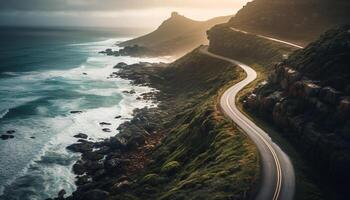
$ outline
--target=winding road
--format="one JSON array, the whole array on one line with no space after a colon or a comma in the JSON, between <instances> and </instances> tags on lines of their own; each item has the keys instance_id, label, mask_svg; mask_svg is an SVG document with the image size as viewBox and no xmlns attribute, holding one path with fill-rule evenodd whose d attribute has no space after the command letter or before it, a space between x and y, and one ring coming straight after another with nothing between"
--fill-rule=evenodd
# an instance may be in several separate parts
<instances>
[{"instance_id":1,"label":"winding road","mask_svg":"<svg viewBox=\"0 0 350 200\"><path fill-rule=\"evenodd\" d=\"M232 63L233 65L241 67L247 75L245 79L231 87L223 94L220 101L220 105L225 114L232 119L255 144L260 154L260 158L262 167L260 186L255 198L257 200L292 200L294 196L295 186L295 174L293 166L287 154L276 144L273 141L269 135L255 124L242 113L241 113L236 104L236 98L238 93L246 86L252 82L257 78L257 73L250 67L238 61L209 52L207 47L201 47L201 53L219 59ZM278 42L281 40L279 40L263 36L256 36L261 37ZM290 45L299 48L303 47L294 44ZM289 45L290 43L282 41L280 42ZM232 31L238 31L240 30L234 29ZM247 32L241 31L239 31L247 34Z\"/></svg>"}]
</instances>

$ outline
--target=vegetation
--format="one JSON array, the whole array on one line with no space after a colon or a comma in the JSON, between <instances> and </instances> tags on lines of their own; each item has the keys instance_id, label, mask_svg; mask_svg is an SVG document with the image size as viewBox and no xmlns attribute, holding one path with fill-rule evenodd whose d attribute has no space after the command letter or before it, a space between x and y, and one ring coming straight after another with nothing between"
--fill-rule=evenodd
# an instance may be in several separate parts
<instances>
[{"instance_id":1,"label":"vegetation","mask_svg":"<svg viewBox=\"0 0 350 200\"><path fill-rule=\"evenodd\" d=\"M160 108L169 114L162 121L165 125L167 134L164 140L153 152L151 156L152 160L145 169L134 177L136 181L129 190L119 193L115 192L112 199L233 199L248 199L253 193L259 177L259 163L255 146L228 120L220 114L216 105L221 89L241 77L241 72L227 63L202 55L196 50L168 67L155 70L151 69L151 84L162 91L161 97L162 101Z\"/></svg>"},{"instance_id":2,"label":"vegetation","mask_svg":"<svg viewBox=\"0 0 350 200\"><path fill-rule=\"evenodd\" d=\"M214 25L227 22L231 16L219 17L215 18L205 21L196 21L185 17L178 14L174 12L171 17L162 23L158 28L158 29L144 36L124 42L118 45L123 47L136 45L147 48L151 53L151 55L174 55L181 56L191 51L198 46L202 44L207 44L208 42L206 34L206 31Z\"/></svg>"},{"instance_id":3,"label":"vegetation","mask_svg":"<svg viewBox=\"0 0 350 200\"><path fill-rule=\"evenodd\" d=\"M318 38L320 34L321 34L327 30L350 22L350 14L348 11L350 8L350 3L346 0L339 0L335 1L331 0L256 0L251 2L250 2L244 7L230 20L229 25L254 33L264 34L289 40L303 44L306 44Z\"/></svg>"},{"instance_id":4,"label":"vegetation","mask_svg":"<svg viewBox=\"0 0 350 200\"><path fill-rule=\"evenodd\" d=\"M279 128L279 133L293 143L305 160L309 160L314 170L315 179L320 183L322 189L325 188L328 199L346 199L349 185L347 182L350 176L348 169L350 165L349 149L348 145L349 141L348 137L350 120L349 83L349 63L350 42L349 26L345 26L339 29L329 31L307 47L291 54L290 58L276 65L270 74L267 84L258 87L249 97L245 98L245 107L265 121L272 123Z\"/></svg>"}]
</instances>

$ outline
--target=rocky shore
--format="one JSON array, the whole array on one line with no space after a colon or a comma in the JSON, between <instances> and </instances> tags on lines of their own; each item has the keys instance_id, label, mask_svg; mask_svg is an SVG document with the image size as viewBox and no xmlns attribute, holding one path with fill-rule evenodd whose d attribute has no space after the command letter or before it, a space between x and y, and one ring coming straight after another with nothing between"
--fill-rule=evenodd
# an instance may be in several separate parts
<instances>
[{"instance_id":1,"label":"rocky shore","mask_svg":"<svg viewBox=\"0 0 350 200\"><path fill-rule=\"evenodd\" d=\"M127 46L122 48L122 49L115 51L109 48L104 51L100 51L99 53L108 55L109 56L126 56L137 57L154 56L158 55L158 53L145 47L137 45L133 45L135 46Z\"/></svg>"},{"instance_id":2,"label":"rocky shore","mask_svg":"<svg viewBox=\"0 0 350 200\"><path fill-rule=\"evenodd\" d=\"M88 136L83 133L78 133L74 138L79 138L78 142L67 147L71 152L81 153L81 159L76 162L73 166L73 171L76 175L76 181L77 189L70 197L65 197L66 192L61 190L55 199L94 200L102 200L107 198L112 193L114 194L131 187L133 182L132 175L143 168L149 162L148 153L160 142L163 137L161 120L164 113L158 108L147 108L133 110L133 120L121 124L118 128L119 133L115 136L100 142L94 142L87 140ZM150 85L149 76L157 68L167 65L163 63L156 64L146 63L141 63L130 65L124 63L120 63L113 67L119 71L111 74L109 78L115 78L120 77L126 79L131 80L133 85ZM162 96L158 91L142 94L138 98L155 102ZM105 122L100 122L101 127L108 124ZM134 91L126 91L125 92L131 93ZM121 118L121 116L116 116L116 118Z\"/></svg>"}]
</instances>

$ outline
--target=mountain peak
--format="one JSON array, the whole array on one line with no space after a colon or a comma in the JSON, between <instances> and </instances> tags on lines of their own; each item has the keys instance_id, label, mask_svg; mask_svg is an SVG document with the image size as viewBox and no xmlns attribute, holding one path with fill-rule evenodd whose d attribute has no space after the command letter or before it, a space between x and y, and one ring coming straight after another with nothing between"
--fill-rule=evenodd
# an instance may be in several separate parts
<instances>
[{"instance_id":1,"label":"mountain peak","mask_svg":"<svg viewBox=\"0 0 350 200\"><path fill-rule=\"evenodd\" d=\"M175 17L179 16L179 13L175 11L171 13L171 17Z\"/></svg>"}]
</instances>

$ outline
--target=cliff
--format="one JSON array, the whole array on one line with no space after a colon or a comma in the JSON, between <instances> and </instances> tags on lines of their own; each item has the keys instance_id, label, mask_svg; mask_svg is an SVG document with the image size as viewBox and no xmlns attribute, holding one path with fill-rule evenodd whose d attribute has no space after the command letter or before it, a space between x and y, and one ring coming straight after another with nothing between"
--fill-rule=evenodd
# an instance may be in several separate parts
<instances>
[{"instance_id":1,"label":"cliff","mask_svg":"<svg viewBox=\"0 0 350 200\"><path fill-rule=\"evenodd\" d=\"M323 35L317 40L304 49L295 52L286 60L280 63L276 64L269 76L268 81L257 88L248 96L244 100L244 105L246 109L255 113L279 127L283 135L290 139L307 158L312 161L314 167L320 170L320 174L321 180L331 181L336 189L340 190L339 196L344 195L348 192L350 173L348 169L350 165L350 139L349 135L350 127L350 26L348 25L341 28L329 31Z\"/></svg>"},{"instance_id":2,"label":"cliff","mask_svg":"<svg viewBox=\"0 0 350 200\"><path fill-rule=\"evenodd\" d=\"M153 32L141 37L124 42L118 45L124 47L129 46L133 46L137 45L148 49L156 54L161 55L183 55L192 50L198 46L202 44L207 44L208 42L206 35L206 31L216 24L227 22L230 18L230 16L220 17L215 18L205 21L196 21L185 17L174 12L170 18L165 21Z\"/></svg>"},{"instance_id":3,"label":"cliff","mask_svg":"<svg viewBox=\"0 0 350 200\"><path fill-rule=\"evenodd\" d=\"M306 44L318 38L321 34L327 30L350 22L350 3L346 0L287 0L257 0L250 2L245 6L230 20L229 24L234 27L254 33L264 34L289 40L303 44Z\"/></svg>"}]
</instances>

